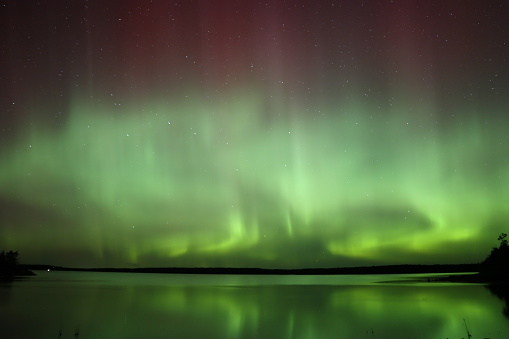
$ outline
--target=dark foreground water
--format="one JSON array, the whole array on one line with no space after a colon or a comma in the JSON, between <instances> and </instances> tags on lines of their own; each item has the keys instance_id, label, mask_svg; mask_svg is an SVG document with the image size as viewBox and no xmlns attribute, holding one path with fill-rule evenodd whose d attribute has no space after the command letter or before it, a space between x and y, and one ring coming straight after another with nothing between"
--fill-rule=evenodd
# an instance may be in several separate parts
<instances>
[{"instance_id":1,"label":"dark foreground water","mask_svg":"<svg viewBox=\"0 0 509 339\"><path fill-rule=\"evenodd\" d=\"M129 338L152 339L157 338L202 339L261 338L265 339L306 338L312 339L333 338L468 338L467 327L473 338L509 338L509 320L504 314L505 302L483 285L437 283L411 283L379 282L403 278L400 276L268 276L203 275L61 272L37 272L38 276L0 284L0 338L63 338L96 339Z\"/></svg>"}]
</instances>

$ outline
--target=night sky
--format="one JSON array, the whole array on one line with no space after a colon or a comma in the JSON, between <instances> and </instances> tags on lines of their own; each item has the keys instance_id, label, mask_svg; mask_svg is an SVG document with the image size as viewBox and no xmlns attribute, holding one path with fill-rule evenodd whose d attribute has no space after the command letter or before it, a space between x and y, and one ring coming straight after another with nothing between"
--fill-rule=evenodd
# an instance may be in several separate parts
<instances>
[{"instance_id":1,"label":"night sky","mask_svg":"<svg viewBox=\"0 0 509 339\"><path fill-rule=\"evenodd\" d=\"M509 230L509 2L500 0L357 1L105 1L13 0L0 3L0 250L19 250L22 263L41 263L79 267L202 266L301 268L414 263L468 263L481 261L497 243L496 236Z\"/></svg>"}]
</instances>

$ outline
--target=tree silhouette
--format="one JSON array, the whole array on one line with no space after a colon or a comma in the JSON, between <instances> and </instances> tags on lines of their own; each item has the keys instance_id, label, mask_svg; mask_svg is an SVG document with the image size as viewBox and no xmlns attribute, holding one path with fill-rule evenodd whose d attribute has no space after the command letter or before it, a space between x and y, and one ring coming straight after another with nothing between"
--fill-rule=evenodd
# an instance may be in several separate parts
<instances>
[{"instance_id":1,"label":"tree silhouette","mask_svg":"<svg viewBox=\"0 0 509 339\"><path fill-rule=\"evenodd\" d=\"M499 279L509 279L509 246L507 238L507 234L501 233L497 240L500 241L499 247L494 247L488 257L483 261L482 266L482 273L492 278Z\"/></svg>"},{"instance_id":2,"label":"tree silhouette","mask_svg":"<svg viewBox=\"0 0 509 339\"><path fill-rule=\"evenodd\" d=\"M0 254L0 267L4 269L14 269L18 264L18 255L19 255L17 251L11 251L7 252L3 251Z\"/></svg>"},{"instance_id":3,"label":"tree silhouette","mask_svg":"<svg viewBox=\"0 0 509 339\"><path fill-rule=\"evenodd\" d=\"M500 247L507 247L508 245L508 240L506 239L507 235L508 234L502 233L501 234L498 238L497 240L501 241Z\"/></svg>"},{"instance_id":4,"label":"tree silhouette","mask_svg":"<svg viewBox=\"0 0 509 339\"><path fill-rule=\"evenodd\" d=\"M35 274L26 268L19 264L18 259L18 255L19 255L17 251L11 251L7 252L3 251L0 254L0 280L3 281L12 279L17 276L30 276Z\"/></svg>"}]
</instances>

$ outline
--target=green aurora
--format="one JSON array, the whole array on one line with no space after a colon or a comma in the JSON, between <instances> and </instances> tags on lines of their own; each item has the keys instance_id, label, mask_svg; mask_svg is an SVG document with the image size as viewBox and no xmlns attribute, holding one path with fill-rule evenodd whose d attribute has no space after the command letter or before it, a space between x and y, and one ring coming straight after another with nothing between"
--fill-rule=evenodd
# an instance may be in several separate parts
<instances>
[{"instance_id":1,"label":"green aurora","mask_svg":"<svg viewBox=\"0 0 509 339\"><path fill-rule=\"evenodd\" d=\"M278 0L264 5L254 1L159 1L143 3L127 0L121 6L80 0L64 6L54 3L8 3L1 13L1 73L6 88L0 95L0 250L18 250L23 263L39 263L77 267L208 266L288 268L399 264L469 263L483 260L509 223L509 74L507 70L509 29L506 2L385 2L360 3L354 0L328 4L299 0L292 6Z\"/></svg>"},{"instance_id":2,"label":"green aurora","mask_svg":"<svg viewBox=\"0 0 509 339\"><path fill-rule=\"evenodd\" d=\"M486 148L493 154L506 154L507 131L502 124L487 124L474 118L440 131L433 120L414 122L405 121L405 110L390 112L392 119L381 121L371 108L359 105L338 109L341 104L332 102L316 117L311 119L297 107L292 107L291 114L265 121L263 96L251 90L249 95L232 93L228 102L200 99L188 94L186 100L173 100L147 105L141 113L127 104L118 115L111 108L75 104L65 125L56 131L36 122L14 147L2 151L3 165L0 172L1 196L10 198L20 210L4 218L1 233L3 247L20 249L33 262L42 251L53 253L52 261L71 265L74 255L84 254L83 265L121 265L307 267L378 263L476 262L482 259L509 214L508 198L509 174L506 159L486 158ZM70 254L70 259L59 257L62 250Z\"/></svg>"}]
</instances>

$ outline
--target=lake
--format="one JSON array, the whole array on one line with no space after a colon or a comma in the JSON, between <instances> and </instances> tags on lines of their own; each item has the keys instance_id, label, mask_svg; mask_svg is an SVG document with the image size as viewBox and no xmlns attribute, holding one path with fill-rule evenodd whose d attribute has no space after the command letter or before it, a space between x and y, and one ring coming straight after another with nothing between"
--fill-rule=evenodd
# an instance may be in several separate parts
<instances>
[{"instance_id":1,"label":"lake","mask_svg":"<svg viewBox=\"0 0 509 339\"><path fill-rule=\"evenodd\" d=\"M475 338L508 338L509 328L507 305L484 285L402 281L416 278L420 275L297 276L231 275L181 275L167 274L36 271L37 276L0 284L0 337L17 339L32 338L71 338L88 339L137 338L141 339L168 338L201 338L205 339L260 338L268 339L305 338L313 339L334 338L468 338L468 332Z\"/></svg>"}]
</instances>

